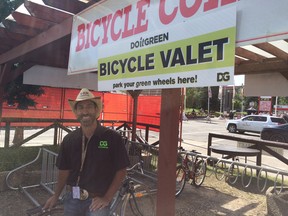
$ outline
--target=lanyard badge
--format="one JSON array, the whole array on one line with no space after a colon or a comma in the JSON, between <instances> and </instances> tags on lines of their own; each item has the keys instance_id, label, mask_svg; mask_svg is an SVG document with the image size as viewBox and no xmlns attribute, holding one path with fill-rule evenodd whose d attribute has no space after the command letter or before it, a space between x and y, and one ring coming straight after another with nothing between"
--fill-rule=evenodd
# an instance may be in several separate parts
<instances>
[{"instance_id":1,"label":"lanyard badge","mask_svg":"<svg viewBox=\"0 0 288 216\"><path fill-rule=\"evenodd\" d=\"M72 189L72 193L73 199L75 199L86 200L89 196L89 195L88 191L79 187L78 185L80 181L80 174L83 169L84 162L86 157L87 149L88 144L90 139L88 141L86 147L85 146L85 137L83 133L82 140L82 146L81 161L81 165L78 177L76 186L73 186Z\"/></svg>"},{"instance_id":2,"label":"lanyard badge","mask_svg":"<svg viewBox=\"0 0 288 216\"><path fill-rule=\"evenodd\" d=\"M74 186L72 189L72 193L73 199L75 199L86 200L89 196L89 194L87 190L83 189L82 189L78 186Z\"/></svg>"}]
</instances>

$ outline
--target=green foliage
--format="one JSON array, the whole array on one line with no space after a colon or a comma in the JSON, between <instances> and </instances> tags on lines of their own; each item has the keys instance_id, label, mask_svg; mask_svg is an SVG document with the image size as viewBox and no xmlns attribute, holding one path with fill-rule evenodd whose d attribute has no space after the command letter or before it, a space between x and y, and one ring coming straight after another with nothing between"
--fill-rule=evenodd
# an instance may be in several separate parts
<instances>
[{"instance_id":1,"label":"green foliage","mask_svg":"<svg viewBox=\"0 0 288 216\"><path fill-rule=\"evenodd\" d=\"M5 171L9 171L14 169L35 159L38 153L40 146L38 147L29 147L9 148L0 148L0 172ZM51 145L49 146L45 146L45 148L55 152L58 152L59 148L59 146L55 146Z\"/></svg>"},{"instance_id":2,"label":"green foliage","mask_svg":"<svg viewBox=\"0 0 288 216\"><path fill-rule=\"evenodd\" d=\"M287 105L288 103L288 97L278 97L278 104L281 105Z\"/></svg>"},{"instance_id":3,"label":"green foliage","mask_svg":"<svg viewBox=\"0 0 288 216\"><path fill-rule=\"evenodd\" d=\"M23 77L19 75L19 77L6 85L4 89L4 93L3 97L4 101L7 101L8 105L13 106L17 105L17 109L26 110L30 107L35 107L37 103L36 103L32 97L34 96L38 97L45 93L44 92L44 91L41 87L32 85L28 85L22 84L23 80L22 82Z\"/></svg>"},{"instance_id":4,"label":"green foliage","mask_svg":"<svg viewBox=\"0 0 288 216\"><path fill-rule=\"evenodd\" d=\"M200 109L202 106L202 99L204 96L203 88L187 88L186 91L186 107L189 108L196 108Z\"/></svg>"},{"instance_id":5,"label":"green foliage","mask_svg":"<svg viewBox=\"0 0 288 216\"><path fill-rule=\"evenodd\" d=\"M257 111L258 109L258 97L246 97L244 101L244 105L245 109L248 109L250 107L249 104L250 102L254 102L254 107Z\"/></svg>"},{"instance_id":6,"label":"green foliage","mask_svg":"<svg viewBox=\"0 0 288 216\"><path fill-rule=\"evenodd\" d=\"M186 108L188 108L192 109L192 108L196 109L200 109L202 108L206 110L208 109L208 89L207 87L204 87L200 88L187 88L186 91ZM219 110L220 103L218 97L219 87L217 86L215 87L211 87L212 94L212 98L210 98L210 111L215 111Z\"/></svg>"},{"instance_id":7,"label":"green foliage","mask_svg":"<svg viewBox=\"0 0 288 216\"><path fill-rule=\"evenodd\" d=\"M0 19L1 21L11 14L12 10L13 11L23 3L24 3L24 0L1 0L0 3Z\"/></svg>"},{"instance_id":8,"label":"green foliage","mask_svg":"<svg viewBox=\"0 0 288 216\"><path fill-rule=\"evenodd\" d=\"M197 110L201 108L202 108L207 111L208 107L208 90L207 86L202 88L187 88L186 91L186 113L188 113L193 109ZM254 107L257 111L258 107L258 97L247 97L243 96L243 86L237 86L236 88L235 86L234 106L234 110L236 110L241 111L243 107L243 111L247 110L250 106L249 105L250 102L254 102ZM213 86L215 87L211 87L212 94L212 98L210 98L210 112L213 113L220 111L220 101L218 97L219 87L217 86ZM283 105L288 104L288 97L279 97L278 99L278 103L279 105Z\"/></svg>"}]
</instances>

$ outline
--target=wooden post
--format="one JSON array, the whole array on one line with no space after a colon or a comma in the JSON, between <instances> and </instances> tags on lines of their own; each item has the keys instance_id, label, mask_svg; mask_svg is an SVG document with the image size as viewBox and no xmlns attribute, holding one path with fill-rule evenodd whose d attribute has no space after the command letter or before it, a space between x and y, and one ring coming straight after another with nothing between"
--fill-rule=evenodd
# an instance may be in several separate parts
<instances>
[{"instance_id":1,"label":"wooden post","mask_svg":"<svg viewBox=\"0 0 288 216\"><path fill-rule=\"evenodd\" d=\"M5 137L4 148L8 148L9 146L10 132L10 122L8 121L6 122L5 131Z\"/></svg>"},{"instance_id":2,"label":"wooden post","mask_svg":"<svg viewBox=\"0 0 288 216\"><path fill-rule=\"evenodd\" d=\"M53 144L55 147L58 143L57 144L58 132L58 122L55 122L54 125L54 139Z\"/></svg>"},{"instance_id":3,"label":"wooden post","mask_svg":"<svg viewBox=\"0 0 288 216\"><path fill-rule=\"evenodd\" d=\"M157 216L175 216L175 210L176 172L176 164L178 140L179 130L179 115L181 99L181 89L163 89L162 92L161 108L160 125L160 142L159 146L158 169L157 201L156 210Z\"/></svg>"},{"instance_id":4,"label":"wooden post","mask_svg":"<svg viewBox=\"0 0 288 216\"><path fill-rule=\"evenodd\" d=\"M132 123L133 121L132 130L132 141L135 141L136 139L136 132L137 116L138 100L138 98L140 94L143 91L141 90L134 90L136 91L129 90L128 93L132 96L133 100L133 119Z\"/></svg>"},{"instance_id":5,"label":"wooden post","mask_svg":"<svg viewBox=\"0 0 288 216\"><path fill-rule=\"evenodd\" d=\"M211 156L211 151L210 147L212 143L212 136L209 132L208 136L208 140L207 153L208 156Z\"/></svg>"}]
</instances>

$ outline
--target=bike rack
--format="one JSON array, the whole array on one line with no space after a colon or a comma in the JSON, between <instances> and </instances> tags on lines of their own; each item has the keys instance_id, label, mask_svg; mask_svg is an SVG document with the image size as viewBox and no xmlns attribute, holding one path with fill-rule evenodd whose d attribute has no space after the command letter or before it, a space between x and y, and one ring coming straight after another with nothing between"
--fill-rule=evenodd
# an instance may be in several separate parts
<instances>
[{"instance_id":1,"label":"bike rack","mask_svg":"<svg viewBox=\"0 0 288 216\"><path fill-rule=\"evenodd\" d=\"M254 165L226 159L222 158L218 158L193 152L183 152L183 151L178 154L187 154L195 158L201 158L205 161L207 165L212 167L212 174L214 174L217 180L221 181L226 176L230 184L235 184L238 180L241 175L241 183L243 188L248 188L251 184L254 177L257 181L257 188L259 192L264 192L267 187L268 178L271 178L272 174L276 175L274 179L274 194L280 194L283 190L285 185L284 182L284 177L288 178L288 172L272 168ZM247 170L251 170L249 172L250 174L248 182L245 183L245 178ZM221 179L217 175L217 171L222 169L223 174L221 174ZM236 175L231 175L232 171L236 166ZM221 168L218 164L222 164L226 168ZM264 180L263 186L260 185L260 182ZM257 173L256 177L253 176L253 172ZM240 172L241 167L244 169ZM266 173L262 177L263 172ZM279 183L281 188L279 190ZM280 177L280 182L278 180ZM208 174L205 175L208 176Z\"/></svg>"},{"instance_id":2,"label":"bike rack","mask_svg":"<svg viewBox=\"0 0 288 216\"><path fill-rule=\"evenodd\" d=\"M9 188L13 190L19 190L23 192L26 197L36 206L40 206L41 205L33 196L29 191L29 189L34 188L40 187L45 189L49 194L53 194L57 178L58 172L58 170L56 166L56 161L57 155L56 153L44 148L40 148L38 153L36 157L33 161L27 163L19 167L14 169L8 173L5 180L8 187ZM41 167L40 180L39 184L27 185L24 186L20 184L16 187L11 184L13 175L22 170L33 164L34 164L39 161L42 154L42 162Z\"/></svg>"}]
</instances>

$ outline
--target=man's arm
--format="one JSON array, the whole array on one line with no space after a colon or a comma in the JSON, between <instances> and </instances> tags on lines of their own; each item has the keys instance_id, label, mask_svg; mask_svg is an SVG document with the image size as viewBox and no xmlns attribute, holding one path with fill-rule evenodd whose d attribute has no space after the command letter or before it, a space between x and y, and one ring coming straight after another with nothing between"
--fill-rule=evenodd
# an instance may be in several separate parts
<instances>
[{"instance_id":1,"label":"man's arm","mask_svg":"<svg viewBox=\"0 0 288 216\"><path fill-rule=\"evenodd\" d=\"M62 191L66 184L66 182L68 178L69 174L69 170L59 170L58 175L56 187L55 192L46 202L43 208L44 209L49 209L53 208L53 207L56 203L58 201L59 197L60 196Z\"/></svg>"},{"instance_id":2,"label":"man's arm","mask_svg":"<svg viewBox=\"0 0 288 216\"><path fill-rule=\"evenodd\" d=\"M111 184L108 189L106 193L103 197L95 197L93 200L91 205L90 206L90 210L93 211L108 206L117 191L120 187L127 174L126 168L120 170L118 170L115 175Z\"/></svg>"},{"instance_id":3,"label":"man's arm","mask_svg":"<svg viewBox=\"0 0 288 216\"><path fill-rule=\"evenodd\" d=\"M124 169L122 169L116 172L115 176L111 184L104 197L108 200L109 200L109 202L113 199L114 195L120 187L127 174L127 171L125 167Z\"/></svg>"}]
</instances>

